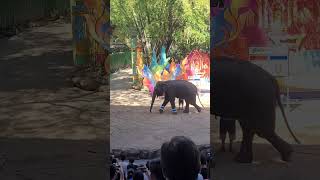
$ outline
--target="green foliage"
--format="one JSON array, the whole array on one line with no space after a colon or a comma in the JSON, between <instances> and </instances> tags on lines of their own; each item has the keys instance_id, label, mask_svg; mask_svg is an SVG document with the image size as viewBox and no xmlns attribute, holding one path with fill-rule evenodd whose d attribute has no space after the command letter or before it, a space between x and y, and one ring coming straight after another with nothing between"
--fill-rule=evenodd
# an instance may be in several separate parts
<instances>
[{"instance_id":1,"label":"green foliage","mask_svg":"<svg viewBox=\"0 0 320 180\"><path fill-rule=\"evenodd\" d=\"M113 37L125 43L130 47L130 39L136 37L143 42L144 53L148 54L148 57L151 59L152 48L159 54L162 44L166 47L168 56L177 55L180 60L183 57L194 48L209 50L210 33L209 29L210 21L210 4L209 0L157 0L111 0L111 22L115 29Z\"/></svg>"},{"instance_id":2,"label":"green foliage","mask_svg":"<svg viewBox=\"0 0 320 180\"><path fill-rule=\"evenodd\" d=\"M110 60L110 71L113 72L114 72L122 68L126 68L131 66L131 52L119 52L109 55L111 56ZM137 54L133 53L133 57L134 56Z\"/></svg>"}]
</instances>

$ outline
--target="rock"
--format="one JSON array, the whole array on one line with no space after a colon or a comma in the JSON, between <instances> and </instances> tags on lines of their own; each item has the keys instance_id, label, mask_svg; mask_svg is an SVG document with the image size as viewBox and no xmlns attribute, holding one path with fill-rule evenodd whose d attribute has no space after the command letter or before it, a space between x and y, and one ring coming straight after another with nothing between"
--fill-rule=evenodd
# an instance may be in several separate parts
<instances>
[{"instance_id":1,"label":"rock","mask_svg":"<svg viewBox=\"0 0 320 180\"><path fill-rule=\"evenodd\" d=\"M86 78L78 77L73 77L72 80L72 82L74 86L79 88L83 90L90 91L95 91L99 90L100 86L100 83L99 82L92 78L84 77Z\"/></svg>"},{"instance_id":2,"label":"rock","mask_svg":"<svg viewBox=\"0 0 320 180\"><path fill-rule=\"evenodd\" d=\"M83 89L89 91L94 91L98 90L100 86L99 82L96 81L96 80L89 78L84 78L86 79L82 79L80 82L81 89Z\"/></svg>"}]
</instances>

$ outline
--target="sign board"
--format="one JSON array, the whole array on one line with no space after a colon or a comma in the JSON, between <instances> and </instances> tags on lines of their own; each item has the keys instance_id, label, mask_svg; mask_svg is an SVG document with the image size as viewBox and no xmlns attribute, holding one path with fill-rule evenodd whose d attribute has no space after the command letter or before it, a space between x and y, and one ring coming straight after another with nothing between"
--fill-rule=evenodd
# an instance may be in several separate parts
<instances>
[{"instance_id":1,"label":"sign board","mask_svg":"<svg viewBox=\"0 0 320 180\"><path fill-rule=\"evenodd\" d=\"M277 48L265 47L250 47L249 50L249 57L251 62L261 67L272 74L272 75L277 76L283 77L289 75L288 62L288 48L281 47Z\"/></svg>"},{"instance_id":2,"label":"sign board","mask_svg":"<svg viewBox=\"0 0 320 180\"><path fill-rule=\"evenodd\" d=\"M192 76L188 76L188 81L194 84L198 89L199 90L203 92L207 92L210 93L210 80L206 78L202 78L203 74L199 73Z\"/></svg>"}]
</instances>

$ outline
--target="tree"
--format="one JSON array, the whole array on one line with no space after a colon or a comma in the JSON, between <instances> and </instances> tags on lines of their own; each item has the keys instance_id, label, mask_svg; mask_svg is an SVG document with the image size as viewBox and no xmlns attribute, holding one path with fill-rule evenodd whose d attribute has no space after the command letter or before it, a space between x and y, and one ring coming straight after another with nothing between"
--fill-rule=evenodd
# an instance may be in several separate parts
<instances>
[{"instance_id":1,"label":"tree","mask_svg":"<svg viewBox=\"0 0 320 180\"><path fill-rule=\"evenodd\" d=\"M167 53L171 55L175 54L180 58L184 56L194 48L209 49L210 33L209 29L210 19L210 5L209 0L160 0L111 0L111 23L116 27L113 36L130 46L130 39L136 37L142 42L143 52L148 63L153 49L158 55L160 52L161 46L164 45Z\"/></svg>"}]
</instances>

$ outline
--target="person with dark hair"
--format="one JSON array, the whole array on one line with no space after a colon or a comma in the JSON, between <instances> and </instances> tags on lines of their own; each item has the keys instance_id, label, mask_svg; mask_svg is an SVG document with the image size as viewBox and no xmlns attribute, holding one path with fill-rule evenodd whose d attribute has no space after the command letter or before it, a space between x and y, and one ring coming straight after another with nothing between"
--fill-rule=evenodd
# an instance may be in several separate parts
<instances>
[{"instance_id":1,"label":"person with dark hair","mask_svg":"<svg viewBox=\"0 0 320 180\"><path fill-rule=\"evenodd\" d=\"M138 170L134 172L133 176L133 180L144 180L144 173L142 171Z\"/></svg>"},{"instance_id":2,"label":"person with dark hair","mask_svg":"<svg viewBox=\"0 0 320 180\"><path fill-rule=\"evenodd\" d=\"M161 163L164 177L168 180L194 180L198 179L201 175L199 175L200 169L200 158L199 151L197 147L192 140L183 136L177 136L172 138L169 142L164 143L161 148Z\"/></svg>"},{"instance_id":3,"label":"person with dark hair","mask_svg":"<svg viewBox=\"0 0 320 180\"><path fill-rule=\"evenodd\" d=\"M164 176L163 175L161 165L159 157L158 159L155 159L147 162L149 162L150 177L150 180L165 180Z\"/></svg>"},{"instance_id":4,"label":"person with dark hair","mask_svg":"<svg viewBox=\"0 0 320 180\"><path fill-rule=\"evenodd\" d=\"M147 161L146 166L149 171L150 171L150 161Z\"/></svg>"},{"instance_id":5,"label":"person with dark hair","mask_svg":"<svg viewBox=\"0 0 320 180\"><path fill-rule=\"evenodd\" d=\"M208 175L208 171L207 160L205 153L201 153L200 159L201 165L200 169L200 173L203 177L204 180L205 180L209 179Z\"/></svg>"},{"instance_id":6,"label":"person with dark hair","mask_svg":"<svg viewBox=\"0 0 320 180\"><path fill-rule=\"evenodd\" d=\"M127 180L133 180L133 176L135 171L134 169L128 169L127 174Z\"/></svg>"},{"instance_id":7,"label":"person with dark hair","mask_svg":"<svg viewBox=\"0 0 320 180\"><path fill-rule=\"evenodd\" d=\"M229 151L232 152L233 152L232 144L236 137L236 124L235 119L230 118L220 117L220 138L222 143L221 144L221 151L224 152L225 152L225 141L227 133L228 133L229 137L230 144L229 145Z\"/></svg>"},{"instance_id":8,"label":"person with dark hair","mask_svg":"<svg viewBox=\"0 0 320 180\"><path fill-rule=\"evenodd\" d=\"M127 170L132 169L135 171L138 167L138 166L134 164L134 160L135 162L134 158L129 158L129 164L127 166Z\"/></svg>"},{"instance_id":9,"label":"person with dark hair","mask_svg":"<svg viewBox=\"0 0 320 180\"><path fill-rule=\"evenodd\" d=\"M116 164L117 163L117 159L113 158L112 160L112 164Z\"/></svg>"}]
</instances>

